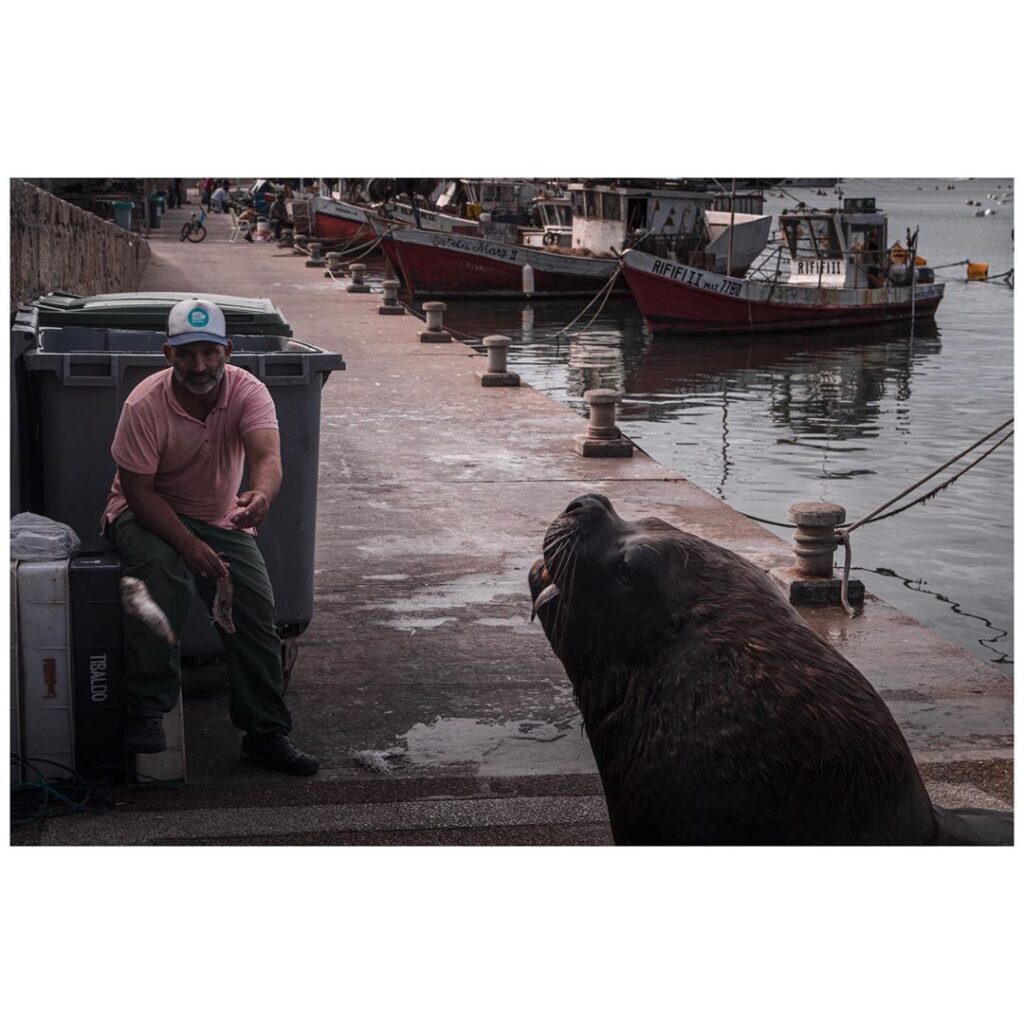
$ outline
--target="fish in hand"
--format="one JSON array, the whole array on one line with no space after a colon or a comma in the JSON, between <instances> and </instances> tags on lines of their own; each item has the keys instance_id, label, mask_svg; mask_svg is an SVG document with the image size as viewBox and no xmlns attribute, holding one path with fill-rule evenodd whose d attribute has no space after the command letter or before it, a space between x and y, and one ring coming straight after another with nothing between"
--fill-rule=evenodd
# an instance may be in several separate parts
<instances>
[{"instance_id":1,"label":"fish in hand","mask_svg":"<svg viewBox=\"0 0 1024 1024\"><path fill-rule=\"evenodd\" d=\"M122 606L126 612L144 623L172 647L176 645L177 638L164 612L154 600L144 582L134 577L123 576L120 583Z\"/></svg>"},{"instance_id":2,"label":"fish in hand","mask_svg":"<svg viewBox=\"0 0 1024 1024\"><path fill-rule=\"evenodd\" d=\"M227 633L232 634L236 631L233 622L232 608L233 600L233 586L231 580L229 572L217 580L216 591L212 612L214 621ZM223 554L218 552L225 565L229 564Z\"/></svg>"}]
</instances>

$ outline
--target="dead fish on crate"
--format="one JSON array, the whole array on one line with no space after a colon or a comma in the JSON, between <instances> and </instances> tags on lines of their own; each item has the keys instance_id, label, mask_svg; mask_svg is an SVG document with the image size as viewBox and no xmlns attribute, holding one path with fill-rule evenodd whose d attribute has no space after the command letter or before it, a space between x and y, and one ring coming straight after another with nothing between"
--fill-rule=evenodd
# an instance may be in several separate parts
<instances>
[{"instance_id":1,"label":"dead fish on crate","mask_svg":"<svg viewBox=\"0 0 1024 1024\"><path fill-rule=\"evenodd\" d=\"M231 581L230 572L217 580L216 593L212 609L213 619L226 633L232 634L236 631L233 621L232 609L233 599L233 586ZM218 552L218 556L223 560L225 565L229 565L224 555Z\"/></svg>"},{"instance_id":2,"label":"dead fish on crate","mask_svg":"<svg viewBox=\"0 0 1024 1024\"><path fill-rule=\"evenodd\" d=\"M172 647L177 644L177 638L165 614L152 597L143 581L129 576L123 576L120 582L122 605L126 612L144 623Z\"/></svg>"}]
</instances>

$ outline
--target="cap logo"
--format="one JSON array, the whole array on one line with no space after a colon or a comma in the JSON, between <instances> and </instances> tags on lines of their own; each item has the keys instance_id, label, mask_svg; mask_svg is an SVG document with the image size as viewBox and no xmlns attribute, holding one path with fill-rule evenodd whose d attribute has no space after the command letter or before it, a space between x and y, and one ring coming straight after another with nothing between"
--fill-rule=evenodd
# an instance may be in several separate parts
<instances>
[{"instance_id":1,"label":"cap logo","mask_svg":"<svg viewBox=\"0 0 1024 1024\"><path fill-rule=\"evenodd\" d=\"M187 318L189 323L194 327L201 328L208 325L210 318L208 313L202 307L194 307L189 313Z\"/></svg>"}]
</instances>

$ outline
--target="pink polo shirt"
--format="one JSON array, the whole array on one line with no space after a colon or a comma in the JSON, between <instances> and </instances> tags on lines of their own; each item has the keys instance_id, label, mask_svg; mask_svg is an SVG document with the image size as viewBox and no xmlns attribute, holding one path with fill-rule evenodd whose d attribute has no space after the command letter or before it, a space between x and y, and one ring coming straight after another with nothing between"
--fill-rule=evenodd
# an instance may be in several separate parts
<instances>
[{"instance_id":1,"label":"pink polo shirt","mask_svg":"<svg viewBox=\"0 0 1024 1024\"><path fill-rule=\"evenodd\" d=\"M227 517L235 508L244 465L243 436L254 430L264 428L278 429L275 407L267 387L246 370L227 364L217 403L204 422L186 413L173 394L171 367L148 377L134 389L125 401L110 451L115 463L133 473L155 475L154 488L176 512L225 529L237 529ZM128 507L116 472L101 526L116 519Z\"/></svg>"}]
</instances>

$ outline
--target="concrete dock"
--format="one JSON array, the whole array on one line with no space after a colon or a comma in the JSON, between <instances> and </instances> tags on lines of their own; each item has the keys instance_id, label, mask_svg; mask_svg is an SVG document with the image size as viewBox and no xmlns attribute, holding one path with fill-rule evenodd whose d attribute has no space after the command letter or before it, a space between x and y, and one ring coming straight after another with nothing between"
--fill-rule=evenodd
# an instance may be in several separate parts
<instances>
[{"instance_id":1,"label":"concrete dock","mask_svg":"<svg viewBox=\"0 0 1024 1024\"><path fill-rule=\"evenodd\" d=\"M269 297L282 311L299 339L343 354L348 369L330 375L322 395L314 619L301 640L289 691L296 745L320 756L323 770L311 780L282 777L244 766L238 760L239 736L228 721L226 685L216 672L205 685L185 689L188 784L180 789L133 787L117 791L118 807L101 815L80 814L19 831L13 842L52 844L599 844L611 842L600 784L566 677L538 623L531 623L526 574L549 523L570 500L587 491L604 491L625 518L653 515L735 550L765 569L792 565L792 551L775 536L640 452L631 459L584 459L573 453L572 437L585 429L578 415L532 388L481 388L474 375L486 361L466 344L420 344L415 316L378 316L381 294L353 294L288 250L269 244L228 243L228 217L211 215L207 240L195 246L177 238L188 209L168 212L149 240L153 253L142 288ZM840 608L808 612L808 621L864 673L885 698L908 740L936 803L1007 808L1012 804L1012 679L869 594L863 616L850 620Z\"/></svg>"}]
</instances>

